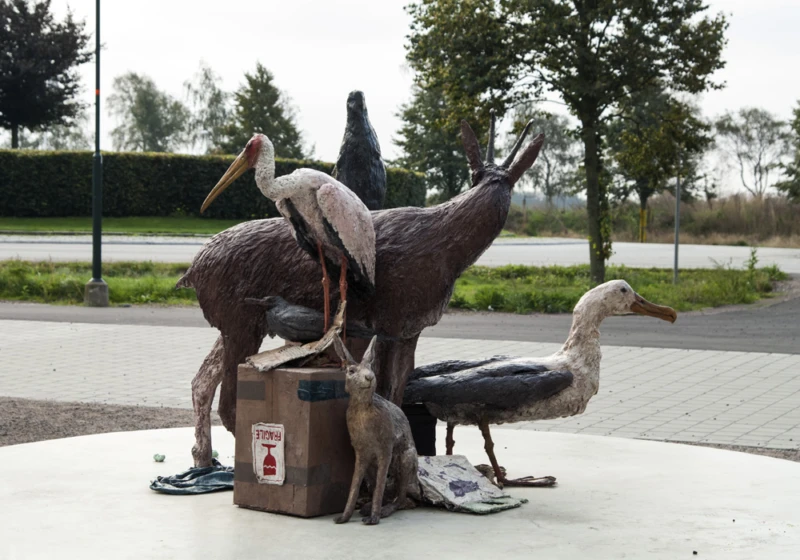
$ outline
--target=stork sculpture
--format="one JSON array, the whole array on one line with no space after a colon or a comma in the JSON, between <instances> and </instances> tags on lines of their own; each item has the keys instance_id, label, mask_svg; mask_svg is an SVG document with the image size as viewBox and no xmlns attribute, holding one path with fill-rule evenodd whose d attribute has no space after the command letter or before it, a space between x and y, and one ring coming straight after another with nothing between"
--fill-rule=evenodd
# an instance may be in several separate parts
<instances>
[{"instance_id":1,"label":"stork sculpture","mask_svg":"<svg viewBox=\"0 0 800 560\"><path fill-rule=\"evenodd\" d=\"M330 318L330 281L327 269L339 270L340 301L346 301L348 288L348 268L356 291L366 295L373 293L375 288L375 233L369 209L349 188L332 177L320 171L304 168L298 169L289 175L275 178L275 157L273 143L263 134L255 134L203 202L201 213L236 179L250 168L255 168L257 186L263 195L275 202L280 213L292 227L292 233L299 246L321 264L324 305L324 333L328 330Z\"/></svg>"}]
</instances>

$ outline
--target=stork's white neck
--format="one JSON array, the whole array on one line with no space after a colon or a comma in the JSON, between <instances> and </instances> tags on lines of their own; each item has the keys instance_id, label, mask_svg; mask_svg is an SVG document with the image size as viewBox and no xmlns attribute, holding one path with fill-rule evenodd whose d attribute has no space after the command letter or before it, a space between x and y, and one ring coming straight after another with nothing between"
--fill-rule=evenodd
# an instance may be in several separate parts
<instances>
[{"instance_id":1,"label":"stork's white neck","mask_svg":"<svg viewBox=\"0 0 800 560\"><path fill-rule=\"evenodd\" d=\"M273 144L265 137L263 140L258 160L255 167L255 177L257 186L264 196L274 201L280 198L278 185L275 180L275 158Z\"/></svg>"}]
</instances>

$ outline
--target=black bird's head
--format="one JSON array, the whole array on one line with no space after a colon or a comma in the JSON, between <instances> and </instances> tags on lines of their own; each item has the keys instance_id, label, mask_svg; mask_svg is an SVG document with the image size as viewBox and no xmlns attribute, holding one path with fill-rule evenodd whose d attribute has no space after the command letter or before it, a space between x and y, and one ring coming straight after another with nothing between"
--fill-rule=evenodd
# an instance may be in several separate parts
<instances>
[{"instance_id":1,"label":"black bird's head","mask_svg":"<svg viewBox=\"0 0 800 560\"><path fill-rule=\"evenodd\" d=\"M348 96L347 102L347 106L348 114L354 113L360 115L367 113L366 112L366 107L365 102L364 93L358 90L353 90Z\"/></svg>"}]
</instances>

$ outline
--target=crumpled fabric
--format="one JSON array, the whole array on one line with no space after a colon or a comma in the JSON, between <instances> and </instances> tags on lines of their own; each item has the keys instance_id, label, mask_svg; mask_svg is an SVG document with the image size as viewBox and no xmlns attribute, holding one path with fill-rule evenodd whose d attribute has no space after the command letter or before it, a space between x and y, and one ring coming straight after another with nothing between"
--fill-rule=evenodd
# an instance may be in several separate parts
<instances>
[{"instance_id":1,"label":"crumpled fabric","mask_svg":"<svg viewBox=\"0 0 800 560\"><path fill-rule=\"evenodd\" d=\"M212 459L212 466L206 467L193 467L182 473L165 477L160 476L150 484L150 489L163 493L177 495L186 495L201 494L234 489L234 467L224 467L217 459Z\"/></svg>"},{"instance_id":2,"label":"crumpled fabric","mask_svg":"<svg viewBox=\"0 0 800 560\"><path fill-rule=\"evenodd\" d=\"M497 487L471 465L465 457L460 455L441 455L437 456L419 456L418 474L423 504L444 508L450 511L477 514L489 514L519 507L529 500L514 498Z\"/></svg>"}]
</instances>

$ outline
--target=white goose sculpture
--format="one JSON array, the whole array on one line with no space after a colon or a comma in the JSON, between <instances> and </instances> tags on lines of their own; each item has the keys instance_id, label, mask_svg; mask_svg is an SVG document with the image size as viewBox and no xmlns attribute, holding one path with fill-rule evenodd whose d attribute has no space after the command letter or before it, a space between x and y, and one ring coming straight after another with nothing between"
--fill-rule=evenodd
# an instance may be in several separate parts
<instances>
[{"instance_id":1,"label":"white goose sculpture","mask_svg":"<svg viewBox=\"0 0 800 560\"><path fill-rule=\"evenodd\" d=\"M346 302L348 286L348 268L356 289L363 293L373 293L375 284L375 234L371 214L365 204L346 186L327 174L313 169L301 168L288 175L275 178L275 156L273 144L264 134L255 134L203 202L201 213L236 179L250 168L255 168L257 186L264 196L274 201L280 213L291 225L294 237L302 248L321 264L323 276L324 308L324 333L328 330L330 319L330 282L327 269L340 270L340 299Z\"/></svg>"},{"instance_id":2,"label":"white goose sculpture","mask_svg":"<svg viewBox=\"0 0 800 560\"><path fill-rule=\"evenodd\" d=\"M498 483L513 486L551 486L557 480L553 477L506 479L494 455L489 425L565 417L581 414L598 390L601 358L599 325L608 316L632 313L647 315L674 323L678 314L671 308L653 304L641 297L624 280L614 280L598 286L584 294L574 308L572 325L568 338L560 350L550 356L538 358L518 358L496 357L475 361L443 361L418 368L411 374L404 396L404 404L424 403L433 416L447 422L447 454L452 454L454 425L459 424L478 425L485 440L485 448Z\"/></svg>"}]
</instances>

